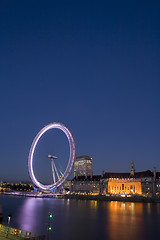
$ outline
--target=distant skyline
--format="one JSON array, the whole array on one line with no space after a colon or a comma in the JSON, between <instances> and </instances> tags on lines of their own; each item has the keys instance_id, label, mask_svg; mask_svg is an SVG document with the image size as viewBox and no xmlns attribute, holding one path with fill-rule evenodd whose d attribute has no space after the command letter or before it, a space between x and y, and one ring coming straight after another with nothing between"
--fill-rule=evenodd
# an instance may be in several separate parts
<instances>
[{"instance_id":1,"label":"distant skyline","mask_svg":"<svg viewBox=\"0 0 160 240\"><path fill-rule=\"evenodd\" d=\"M0 138L0 181L30 181L27 164L29 150L34 137L43 126L55 121L63 122L72 130L76 143L76 156L87 155L93 157L93 172L100 175L102 170L116 172L130 172L130 163L134 160L136 171L151 169L155 166L160 172L160 26L160 1L136 1L132 2L124 1L60 1L56 2L50 1L22 1L0 0L0 112L1 131ZM49 181L47 172L50 167L46 154L55 154L63 163L68 153L68 144L63 134L57 131L48 133L37 149L36 163L37 173L45 181Z\"/></svg>"}]
</instances>

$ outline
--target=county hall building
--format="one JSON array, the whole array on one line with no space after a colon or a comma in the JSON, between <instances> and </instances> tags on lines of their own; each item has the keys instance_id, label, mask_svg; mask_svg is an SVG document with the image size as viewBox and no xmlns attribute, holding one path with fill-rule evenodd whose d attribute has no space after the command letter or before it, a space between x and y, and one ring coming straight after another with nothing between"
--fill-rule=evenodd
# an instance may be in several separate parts
<instances>
[{"instance_id":1,"label":"county hall building","mask_svg":"<svg viewBox=\"0 0 160 240\"><path fill-rule=\"evenodd\" d=\"M135 172L135 167L133 161L131 164L131 168L130 172L126 173L123 173L103 172L102 175L81 175L83 174L77 175L77 173L71 182L70 191L71 189L71 192L82 194L80 193L95 194L116 194L127 194L146 195L150 196L155 195L159 195L160 193L160 172L156 172L156 168L154 168L153 172L149 170L140 172ZM91 168L89 172L92 172ZM86 162L87 160L89 158L86 158Z\"/></svg>"}]
</instances>

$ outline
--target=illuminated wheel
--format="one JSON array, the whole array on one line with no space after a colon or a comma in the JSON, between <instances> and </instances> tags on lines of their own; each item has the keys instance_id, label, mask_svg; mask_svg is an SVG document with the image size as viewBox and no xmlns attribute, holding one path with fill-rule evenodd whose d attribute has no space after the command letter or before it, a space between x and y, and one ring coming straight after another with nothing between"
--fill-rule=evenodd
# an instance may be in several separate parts
<instances>
[{"instance_id":1,"label":"illuminated wheel","mask_svg":"<svg viewBox=\"0 0 160 240\"><path fill-rule=\"evenodd\" d=\"M40 130L34 139L31 146L28 159L28 166L29 174L31 178L33 183L39 188L43 190L51 190L55 188L60 187L64 182L70 173L74 163L75 158L75 154L76 150L75 147L75 143L74 138L71 132L64 124L58 122L54 122L49 124ZM60 176L59 176L54 160L56 157L49 155L47 156L51 159L51 163L53 178L53 184L49 185L45 185L41 183L36 179L33 169L33 167L34 153L38 142L44 133L54 128L62 130L65 134L68 140L70 149L69 159L65 170L63 174ZM57 174L57 180L56 177L55 177Z\"/></svg>"}]
</instances>

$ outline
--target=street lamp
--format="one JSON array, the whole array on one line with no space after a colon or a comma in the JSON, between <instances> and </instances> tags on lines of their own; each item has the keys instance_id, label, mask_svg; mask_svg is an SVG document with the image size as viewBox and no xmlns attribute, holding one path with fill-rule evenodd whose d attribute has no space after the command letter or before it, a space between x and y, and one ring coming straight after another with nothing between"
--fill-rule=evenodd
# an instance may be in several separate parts
<instances>
[{"instance_id":1,"label":"street lamp","mask_svg":"<svg viewBox=\"0 0 160 240\"><path fill-rule=\"evenodd\" d=\"M12 215L10 213L8 216L8 227L9 227Z\"/></svg>"},{"instance_id":2,"label":"street lamp","mask_svg":"<svg viewBox=\"0 0 160 240\"><path fill-rule=\"evenodd\" d=\"M8 237L9 227L12 215L10 214L8 214L8 224L7 235Z\"/></svg>"}]
</instances>

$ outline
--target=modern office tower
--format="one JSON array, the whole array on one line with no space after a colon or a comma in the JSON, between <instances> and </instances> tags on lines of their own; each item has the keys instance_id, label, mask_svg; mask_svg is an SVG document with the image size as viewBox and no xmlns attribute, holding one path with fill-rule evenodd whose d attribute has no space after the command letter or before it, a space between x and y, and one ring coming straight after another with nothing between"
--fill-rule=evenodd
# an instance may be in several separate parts
<instances>
[{"instance_id":1,"label":"modern office tower","mask_svg":"<svg viewBox=\"0 0 160 240\"><path fill-rule=\"evenodd\" d=\"M92 176L92 158L88 156L80 156L76 158L74 165L74 177L83 176Z\"/></svg>"},{"instance_id":2,"label":"modern office tower","mask_svg":"<svg viewBox=\"0 0 160 240\"><path fill-rule=\"evenodd\" d=\"M131 167L130 174L133 178L135 174L135 166L132 160L131 165Z\"/></svg>"}]
</instances>

